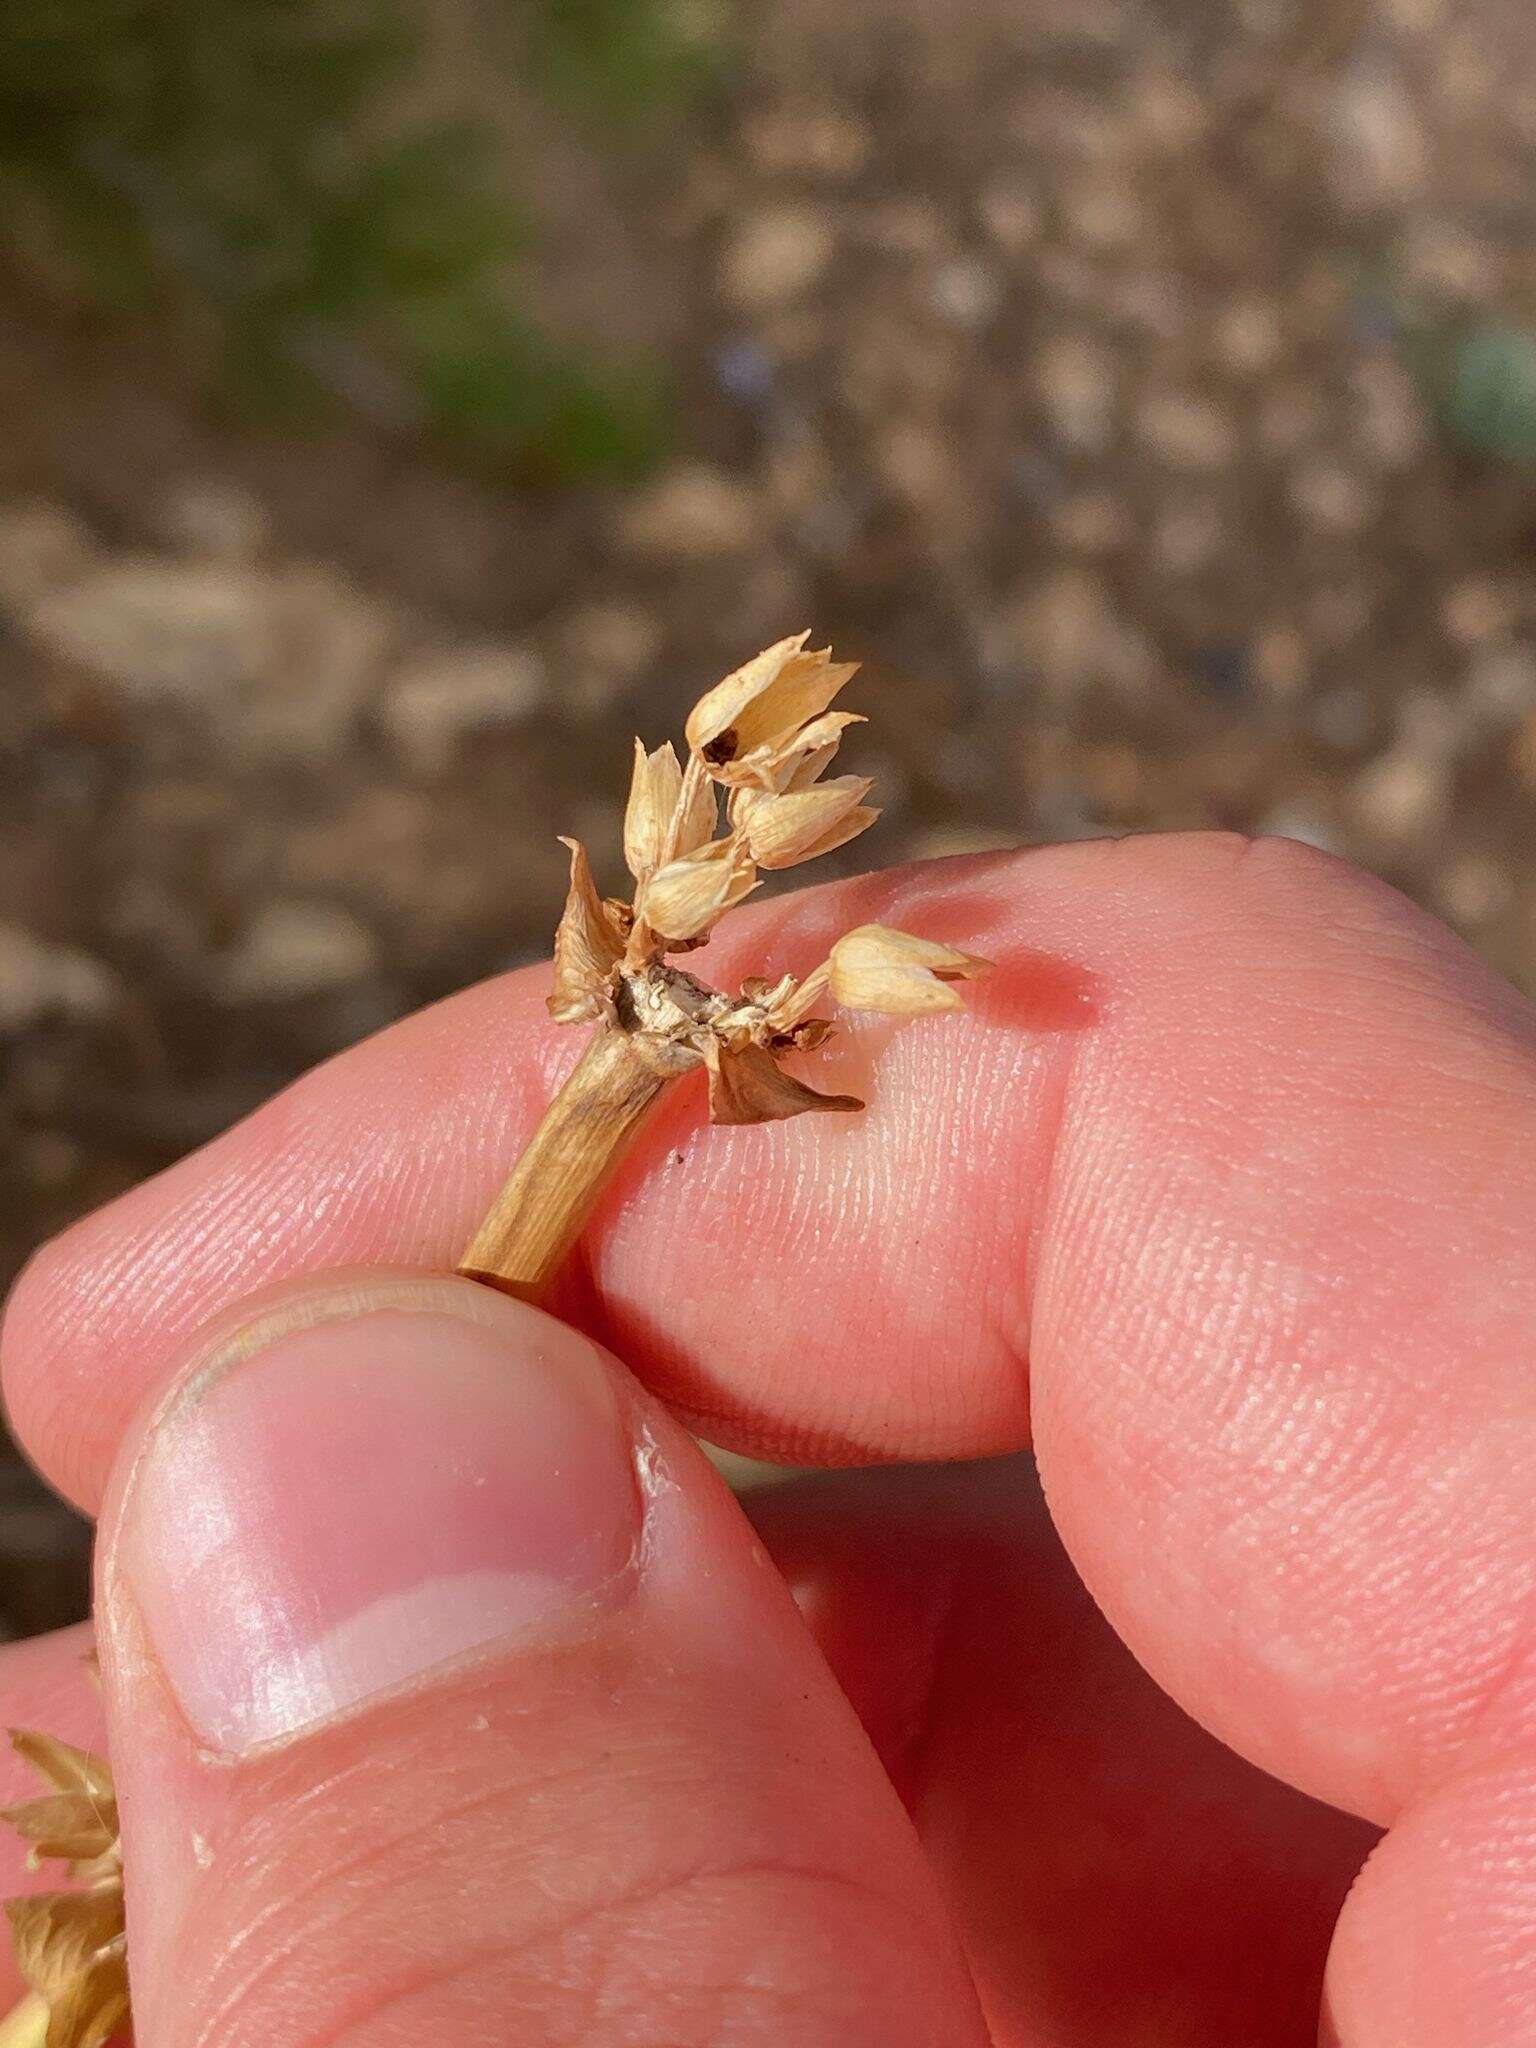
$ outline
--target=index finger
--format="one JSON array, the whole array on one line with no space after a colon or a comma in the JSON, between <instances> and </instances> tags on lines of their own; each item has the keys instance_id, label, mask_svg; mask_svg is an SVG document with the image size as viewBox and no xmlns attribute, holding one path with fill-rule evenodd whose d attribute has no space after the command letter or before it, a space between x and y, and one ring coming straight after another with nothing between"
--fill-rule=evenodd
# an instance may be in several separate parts
<instances>
[{"instance_id":1,"label":"index finger","mask_svg":"<svg viewBox=\"0 0 1536 2048\"><path fill-rule=\"evenodd\" d=\"M1536 1053L1528 1010L1454 939L1382 886L1304 848L1215 837L1102 843L916 869L815 891L738 916L710 952L711 977L809 966L839 929L873 918L933 933L1001 962L967 1016L856 1029L825 1062L826 1085L870 1096L868 1116L709 1132L691 1083L676 1091L595 1220L571 1306L711 1437L803 1461L973 1454L1022 1444L1033 1378L1039 1454L1056 1516L1089 1582L1152 1673L1245 1753L1321 1795L1379 1816L1500 1721L1526 1656L1524 1606L1536 1583L1528 1509L1536 1426L1521 1346L1536 1317ZM20 1283L3 1332L8 1398L32 1453L78 1500L94 1502L127 1411L195 1324L262 1284L339 1263L449 1264L543 1108L562 1049L539 1015L546 978L537 971L467 993L322 1068L219 1143L82 1225L42 1254Z\"/></svg>"}]
</instances>

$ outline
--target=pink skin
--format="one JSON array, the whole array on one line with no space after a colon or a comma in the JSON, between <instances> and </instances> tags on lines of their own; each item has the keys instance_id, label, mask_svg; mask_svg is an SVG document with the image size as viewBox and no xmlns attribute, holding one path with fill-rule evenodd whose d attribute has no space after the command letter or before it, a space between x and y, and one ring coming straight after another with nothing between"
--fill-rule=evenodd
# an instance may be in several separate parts
<instances>
[{"instance_id":1,"label":"pink skin","mask_svg":"<svg viewBox=\"0 0 1536 2048\"><path fill-rule=\"evenodd\" d=\"M983 2046L981 2019L935 1885L890 1785L725 1490L686 1437L588 1338L466 1281L363 1274L266 1297L263 1348L217 1328L156 1411L136 1422L103 1506L97 1606L133 1906L134 1997L141 2048L320 2048L620 2039L639 2048L778 2036L786 2005L816 2016L803 2038L876 2048L922 2048ZM672 1958L686 1956L691 2023L677 2033Z\"/></svg>"},{"instance_id":2,"label":"pink skin","mask_svg":"<svg viewBox=\"0 0 1536 2048\"><path fill-rule=\"evenodd\" d=\"M1034 1440L1056 1524L1088 1586L1148 1672L1226 1744L1302 1790L1393 1827L1340 1928L1327 2021L1345 2048L1484 2048L1536 2038L1510 2029L1532 1953L1507 1930L1536 1923L1536 1795L1531 1778L1536 1462L1536 1031L1529 1009L1444 931L1380 885L1295 846L1194 838L1092 845L906 871L739 913L701 964L715 975L810 965L840 928L878 916L998 959L968 1018L864 1026L817 1068L826 1086L870 1094L868 1118L706 1134L696 1089L679 1090L605 1205L565 1311L603 1334L642 1379L718 1439L830 1462L995 1452ZM68 1233L24 1274L4 1325L3 1363L10 1410L34 1458L80 1502L95 1505L139 1398L174 1369L193 1331L256 1290L340 1264L443 1266L471 1228L575 1046L540 1022L541 972L476 989L332 1063L207 1151ZM1032 2040L1028 1943L988 1998L1000 2040ZM917 1817L977 1796L973 1767L929 1758ZM1189 2031L1110 2033L1103 2013L1082 2016L1083 2041L1216 2042ZM964 1859L931 1847L966 1921ZM1413 1935L1419 1977L1380 1962ZM989 1774L1009 1771L1004 1737L990 1735ZM722 1504L717 1540L747 1544ZM1496 1813L1499 1867L1481 1853Z\"/></svg>"}]
</instances>

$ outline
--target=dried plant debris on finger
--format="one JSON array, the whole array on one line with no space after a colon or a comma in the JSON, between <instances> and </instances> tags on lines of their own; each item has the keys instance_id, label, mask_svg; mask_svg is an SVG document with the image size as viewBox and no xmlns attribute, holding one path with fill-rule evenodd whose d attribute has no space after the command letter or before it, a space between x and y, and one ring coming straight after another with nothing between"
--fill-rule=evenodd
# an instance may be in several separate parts
<instances>
[{"instance_id":1,"label":"dried plant debris on finger","mask_svg":"<svg viewBox=\"0 0 1536 2048\"><path fill-rule=\"evenodd\" d=\"M109 1767L102 1758L39 1732L14 1730L11 1745L52 1788L47 1793L5 1810L0 1816L28 1842L32 1868L44 1860L61 1860L78 1888L37 1893L5 1902L18 1968L32 1995L0 2026L0 2048L103 2048L127 2027L129 2014L123 1883L116 1796Z\"/></svg>"}]
</instances>

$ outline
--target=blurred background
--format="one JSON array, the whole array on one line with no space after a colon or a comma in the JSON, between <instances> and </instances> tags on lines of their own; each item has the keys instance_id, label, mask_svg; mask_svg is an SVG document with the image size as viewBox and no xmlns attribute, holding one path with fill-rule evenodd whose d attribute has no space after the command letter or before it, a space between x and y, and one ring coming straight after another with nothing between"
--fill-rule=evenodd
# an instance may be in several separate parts
<instances>
[{"instance_id":1,"label":"blurred background","mask_svg":"<svg viewBox=\"0 0 1536 2048\"><path fill-rule=\"evenodd\" d=\"M428 998L545 949L564 883L557 830L579 831L614 882L631 733L659 741L701 689L762 644L807 624L869 668L858 702L879 717L853 749L887 809L856 863L1107 832L1207 825L1286 833L1363 860L1451 921L1517 982L1536 988L1536 56L1526 0L813 0L335 0L6 0L0 36L0 1251L8 1274L41 1237L224 1127L308 1064ZM0 1462L0 1633L29 1634L84 1608L85 1533L11 1457Z\"/></svg>"}]
</instances>

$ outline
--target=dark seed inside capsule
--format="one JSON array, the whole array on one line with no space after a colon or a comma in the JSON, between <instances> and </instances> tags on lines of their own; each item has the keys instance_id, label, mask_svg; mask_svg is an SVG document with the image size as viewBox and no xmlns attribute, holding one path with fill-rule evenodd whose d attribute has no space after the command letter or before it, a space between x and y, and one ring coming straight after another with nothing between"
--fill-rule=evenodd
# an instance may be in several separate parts
<instances>
[{"instance_id":1,"label":"dark seed inside capsule","mask_svg":"<svg viewBox=\"0 0 1536 2048\"><path fill-rule=\"evenodd\" d=\"M705 745L701 751L705 761L714 766L726 764L734 758L738 748L738 734L734 728L727 728Z\"/></svg>"}]
</instances>

